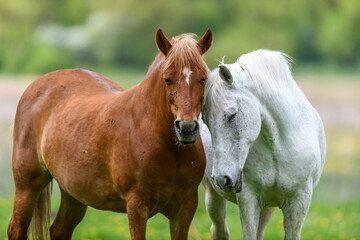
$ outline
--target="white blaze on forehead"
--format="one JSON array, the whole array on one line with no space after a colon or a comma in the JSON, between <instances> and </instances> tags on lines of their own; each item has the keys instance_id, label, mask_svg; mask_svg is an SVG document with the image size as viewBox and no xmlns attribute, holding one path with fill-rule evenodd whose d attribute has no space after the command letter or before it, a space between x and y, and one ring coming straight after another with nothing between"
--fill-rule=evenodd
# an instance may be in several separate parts
<instances>
[{"instance_id":1,"label":"white blaze on forehead","mask_svg":"<svg viewBox=\"0 0 360 240\"><path fill-rule=\"evenodd\" d=\"M189 85L190 76L192 72L191 70L186 67L185 67L182 72L185 77L185 80L188 85Z\"/></svg>"}]
</instances>

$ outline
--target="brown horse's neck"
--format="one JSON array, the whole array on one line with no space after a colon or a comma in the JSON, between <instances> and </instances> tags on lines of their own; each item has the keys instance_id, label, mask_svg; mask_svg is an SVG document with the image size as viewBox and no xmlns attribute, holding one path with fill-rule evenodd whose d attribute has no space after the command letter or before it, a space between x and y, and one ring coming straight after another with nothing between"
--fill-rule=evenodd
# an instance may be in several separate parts
<instances>
[{"instance_id":1,"label":"brown horse's neck","mask_svg":"<svg viewBox=\"0 0 360 240\"><path fill-rule=\"evenodd\" d=\"M169 142L175 142L174 120L175 120L170 108L167 98L166 93L165 84L162 78L162 65L165 59L165 57L160 53L159 53L150 67L144 80L138 87L139 101L141 98L146 109L146 115L142 116L145 118L150 118L154 123L154 125L159 126L165 139L168 138Z\"/></svg>"}]
</instances>

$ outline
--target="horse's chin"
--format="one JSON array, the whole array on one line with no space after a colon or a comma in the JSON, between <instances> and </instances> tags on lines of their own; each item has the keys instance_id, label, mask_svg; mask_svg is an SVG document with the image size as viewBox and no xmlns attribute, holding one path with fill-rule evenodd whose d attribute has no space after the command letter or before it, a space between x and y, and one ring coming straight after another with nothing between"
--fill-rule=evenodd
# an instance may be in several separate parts
<instances>
[{"instance_id":1,"label":"horse's chin","mask_svg":"<svg viewBox=\"0 0 360 240\"><path fill-rule=\"evenodd\" d=\"M178 136L177 139L179 144L185 146L190 146L194 144L196 142L197 138L198 137L190 138L182 138Z\"/></svg>"},{"instance_id":2,"label":"horse's chin","mask_svg":"<svg viewBox=\"0 0 360 240\"><path fill-rule=\"evenodd\" d=\"M177 135L178 142L182 145L192 145L197 141L198 133L194 134L190 136L189 135L183 136L182 135L177 133L176 135Z\"/></svg>"},{"instance_id":3,"label":"horse's chin","mask_svg":"<svg viewBox=\"0 0 360 240\"><path fill-rule=\"evenodd\" d=\"M195 140L190 141L184 140L186 141L181 141L180 139L180 143L183 145L191 145L195 143L196 142L196 138Z\"/></svg>"}]
</instances>

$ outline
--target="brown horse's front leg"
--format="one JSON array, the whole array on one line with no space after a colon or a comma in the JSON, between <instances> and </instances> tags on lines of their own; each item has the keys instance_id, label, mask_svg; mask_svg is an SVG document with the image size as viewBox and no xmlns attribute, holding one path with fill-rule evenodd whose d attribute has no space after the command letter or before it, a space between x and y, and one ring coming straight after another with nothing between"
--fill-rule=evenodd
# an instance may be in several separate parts
<instances>
[{"instance_id":1,"label":"brown horse's front leg","mask_svg":"<svg viewBox=\"0 0 360 240\"><path fill-rule=\"evenodd\" d=\"M147 206L140 197L135 194L129 194L126 199L127 203L127 211L129 227L131 238L131 240L145 240L146 232L146 225L148 217L148 208Z\"/></svg>"},{"instance_id":2,"label":"brown horse's front leg","mask_svg":"<svg viewBox=\"0 0 360 240\"><path fill-rule=\"evenodd\" d=\"M188 238L188 234L189 228L197 207L198 201L198 194L196 190L193 195L189 198L182 202L178 210L178 211L175 212L173 216L168 216L168 217L170 221L170 227L171 239L174 240L187 240Z\"/></svg>"}]
</instances>

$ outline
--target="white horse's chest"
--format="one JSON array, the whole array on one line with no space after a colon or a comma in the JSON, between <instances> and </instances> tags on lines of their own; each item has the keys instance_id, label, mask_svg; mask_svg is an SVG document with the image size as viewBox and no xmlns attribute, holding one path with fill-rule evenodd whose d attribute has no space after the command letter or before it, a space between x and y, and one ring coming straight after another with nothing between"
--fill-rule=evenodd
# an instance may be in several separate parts
<instances>
[{"instance_id":1,"label":"white horse's chest","mask_svg":"<svg viewBox=\"0 0 360 240\"><path fill-rule=\"evenodd\" d=\"M286 144L283 144L281 140L274 141L272 147L268 145L268 141L261 136L259 138L250 149L243 171L243 184L251 186L252 189L258 197L262 205L267 206L274 206L281 205L289 194L291 195L298 191L301 185L306 186L313 177L314 169L319 161L319 159L311 148L306 149L306 147L300 149L296 142L290 143L288 139L286 140Z\"/></svg>"}]
</instances>

